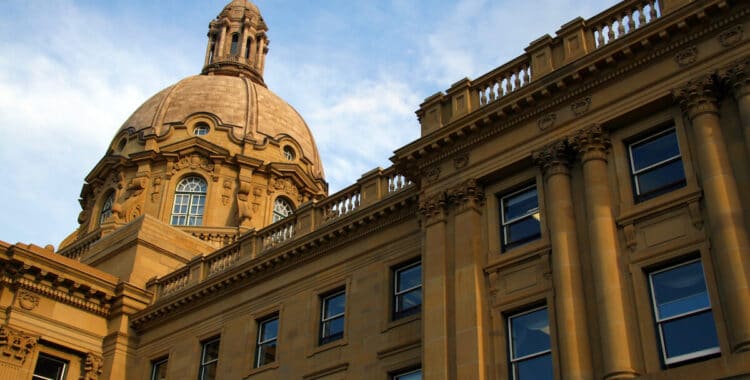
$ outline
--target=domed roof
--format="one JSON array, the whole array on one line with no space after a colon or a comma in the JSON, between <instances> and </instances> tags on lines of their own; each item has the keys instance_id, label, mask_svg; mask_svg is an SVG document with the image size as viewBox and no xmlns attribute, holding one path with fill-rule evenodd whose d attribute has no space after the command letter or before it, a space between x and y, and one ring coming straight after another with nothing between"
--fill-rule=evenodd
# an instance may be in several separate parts
<instances>
[{"instance_id":1,"label":"domed roof","mask_svg":"<svg viewBox=\"0 0 750 380\"><path fill-rule=\"evenodd\" d=\"M314 177L323 179L323 168L313 136L308 126L295 109L268 89L246 77L219 75L198 75L188 77L162 90L143 103L127 120L121 127L117 135L126 129L131 133L155 134L160 137L168 133L172 125L183 123L189 117L197 113L209 114L215 117L222 126L231 127L232 133L238 141L253 141L257 144L262 144L269 138L277 140L286 136L291 137L300 147L302 155L312 163Z\"/></svg>"},{"instance_id":2,"label":"domed roof","mask_svg":"<svg viewBox=\"0 0 750 380\"><path fill-rule=\"evenodd\" d=\"M225 6L217 18L221 19L223 17L234 18L238 19L242 17L246 12L257 15L260 15L260 11L258 7L252 3L246 0L234 0Z\"/></svg>"}]
</instances>

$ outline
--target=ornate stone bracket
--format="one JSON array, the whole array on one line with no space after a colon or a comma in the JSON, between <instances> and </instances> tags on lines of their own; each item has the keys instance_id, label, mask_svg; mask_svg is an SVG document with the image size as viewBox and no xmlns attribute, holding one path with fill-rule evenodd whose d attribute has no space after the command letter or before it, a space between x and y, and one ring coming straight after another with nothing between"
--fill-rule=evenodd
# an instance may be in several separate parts
<instances>
[{"instance_id":1,"label":"ornate stone bracket","mask_svg":"<svg viewBox=\"0 0 750 380\"><path fill-rule=\"evenodd\" d=\"M38 338L36 337L30 336L18 330L13 329L7 326L0 326L0 360L13 364L19 365L25 362L28 356L35 348Z\"/></svg>"}]
</instances>

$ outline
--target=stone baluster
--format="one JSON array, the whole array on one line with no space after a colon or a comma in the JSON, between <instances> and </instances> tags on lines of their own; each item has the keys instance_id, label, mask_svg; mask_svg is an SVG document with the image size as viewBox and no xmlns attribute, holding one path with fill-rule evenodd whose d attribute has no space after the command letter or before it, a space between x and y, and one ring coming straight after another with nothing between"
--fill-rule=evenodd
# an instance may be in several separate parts
<instances>
[{"instance_id":1,"label":"stone baluster","mask_svg":"<svg viewBox=\"0 0 750 380\"><path fill-rule=\"evenodd\" d=\"M550 145L533 154L534 159L544 173L547 219L550 234L552 269L552 279L555 290L554 300L556 314L562 379L592 379L593 375L585 303L585 297L577 238L576 223L574 212L570 173L571 153L567 142L561 141Z\"/></svg>"},{"instance_id":2,"label":"stone baluster","mask_svg":"<svg viewBox=\"0 0 750 380\"><path fill-rule=\"evenodd\" d=\"M585 206L588 222L589 251L590 251L599 322L601 350L603 365L604 379L630 379L638 375L634 366L634 343L628 333L629 328L628 317L623 284L623 269L620 265L618 243L615 221L612 209L611 193L608 179L607 156L611 144L607 133L597 124L579 131L569 139L569 143L579 155L582 163L584 184Z\"/></svg>"},{"instance_id":3,"label":"stone baluster","mask_svg":"<svg viewBox=\"0 0 750 380\"><path fill-rule=\"evenodd\" d=\"M750 286L748 277L750 264L750 246L744 221L738 188L731 168L726 146L721 130L714 78L708 75L689 82L683 87L673 91L673 96L679 101L692 130L706 210L710 227L709 233L711 239L712 257L718 272L717 279L728 324L727 330L730 336L730 343L733 351L750 351Z\"/></svg>"}]
</instances>

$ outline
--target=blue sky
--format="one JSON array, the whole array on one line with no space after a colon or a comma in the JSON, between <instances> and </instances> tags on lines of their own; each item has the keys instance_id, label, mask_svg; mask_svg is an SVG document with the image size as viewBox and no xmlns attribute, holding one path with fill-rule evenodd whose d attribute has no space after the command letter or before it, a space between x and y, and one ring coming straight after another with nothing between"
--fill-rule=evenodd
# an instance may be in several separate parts
<instances>
[{"instance_id":1,"label":"blue sky","mask_svg":"<svg viewBox=\"0 0 750 380\"><path fill-rule=\"evenodd\" d=\"M0 115L0 124L7 135L0 140L0 179L0 241L56 245L77 227L78 199L84 177L101 158L118 128L141 103L159 90L201 70L205 50L207 26L228 0L5 0L0 3ZM547 33L553 35L560 26L577 16L588 18L615 4L616 0L539 0L535 1L473 0L256 0L269 28L270 47L264 75L269 88L295 107L305 119L316 137L332 193L354 182L363 173L378 166L387 167L393 150L419 137L419 125L414 113L423 99L465 77L474 78L523 53L528 43Z\"/></svg>"}]
</instances>

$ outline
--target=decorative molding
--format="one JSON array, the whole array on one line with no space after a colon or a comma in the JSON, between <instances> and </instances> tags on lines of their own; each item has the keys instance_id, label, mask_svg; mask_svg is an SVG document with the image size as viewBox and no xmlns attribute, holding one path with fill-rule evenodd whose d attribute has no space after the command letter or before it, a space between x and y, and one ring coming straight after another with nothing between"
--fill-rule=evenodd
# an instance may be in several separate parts
<instances>
[{"instance_id":1,"label":"decorative molding","mask_svg":"<svg viewBox=\"0 0 750 380\"><path fill-rule=\"evenodd\" d=\"M102 357L90 352L87 353L83 364L84 375L79 379L84 380L99 380L103 372L103 364L104 362Z\"/></svg>"},{"instance_id":2,"label":"decorative molding","mask_svg":"<svg viewBox=\"0 0 750 380\"><path fill-rule=\"evenodd\" d=\"M229 204L232 192L232 184L231 180L227 179L226 178L223 182L222 186L223 190L222 195L222 203L225 207Z\"/></svg>"},{"instance_id":3,"label":"decorative molding","mask_svg":"<svg viewBox=\"0 0 750 380\"><path fill-rule=\"evenodd\" d=\"M173 175L177 172L185 169L196 170L200 169L211 174L214 181L215 181L219 178L215 174L216 166L209 158L197 153L195 153L182 157L175 162L168 162L167 166L167 170Z\"/></svg>"},{"instance_id":4,"label":"decorative molding","mask_svg":"<svg viewBox=\"0 0 750 380\"><path fill-rule=\"evenodd\" d=\"M447 200L444 193L440 192L426 197L424 194L420 194L420 199L418 208L420 213L425 221L425 222L429 222L441 220L444 220L447 210Z\"/></svg>"},{"instance_id":5,"label":"decorative molding","mask_svg":"<svg viewBox=\"0 0 750 380\"><path fill-rule=\"evenodd\" d=\"M434 182L438 180L440 176L440 167L436 166L425 171L425 177L424 177L427 182L430 183Z\"/></svg>"},{"instance_id":6,"label":"decorative molding","mask_svg":"<svg viewBox=\"0 0 750 380\"><path fill-rule=\"evenodd\" d=\"M37 343L38 338L26 334L19 330L14 329L7 326L0 326L0 361L4 361L10 363L18 365L24 363L28 356L34 349Z\"/></svg>"},{"instance_id":7,"label":"decorative molding","mask_svg":"<svg viewBox=\"0 0 750 380\"><path fill-rule=\"evenodd\" d=\"M724 87L730 91L736 99L740 99L750 94L750 67L750 57L745 58L735 62L728 66L721 69L717 73Z\"/></svg>"},{"instance_id":8,"label":"decorative molding","mask_svg":"<svg viewBox=\"0 0 750 380\"><path fill-rule=\"evenodd\" d=\"M674 57L675 62L681 67L687 66L693 63L697 60L698 50L696 46L691 46L677 53Z\"/></svg>"},{"instance_id":9,"label":"decorative molding","mask_svg":"<svg viewBox=\"0 0 750 380\"><path fill-rule=\"evenodd\" d=\"M469 153L464 153L454 158L453 163L455 169L458 170L462 169L467 166L468 166L469 162Z\"/></svg>"},{"instance_id":10,"label":"decorative molding","mask_svg":"<svg viewBox=\"0 0 750 380\"><path fill-rule=\"evenodd\" d=\"M446 193L446 198L449 204L452 204L460 207L473 206L480 206L484 203L485 195L483 190L476 180L472 178L460 184L449 189Z\"/></svg>"},{"instance_id":11,"label":"decorative molding","mask_svg":"<svg viewBox=\"0 0 750 380\"><path fill-rule=\"evenodd\" d=\"M740 42L743 38L743 31L744 33L743 25L739 24L724 31L719 34L718 39L721 45L725 47L730 47Z\"/></svg>"},{"instance_id":12,"label":"decorative molding","mask_svg":"<svg viewBox=\"0 0 750 380\"><path fill-rule=\"evenodd\" d=\"M539 129L543 131L554 126L557 117L556 113L548 113L540 118L537 123Z\"/></svg>"},{"instance_id":13,"label":"decorative molding","mask_svg":"<svg viewBox=\"0 0 750 380\"><path fill-rule=\"evenodd\" d=\"M594 124L590 126L579 130L572 136L567 139L568 143L574 151L581 155L581 161L585 162L593 159L606 160L608 151L611 146L611 141L607 132L599 124Z\"/></svg>"},{"instance_id":14,"label":"decorative molding","mask_svg":"<svg viewBox=\"0 0 750 380\"><path fill-rule=\"evenodd\" d=\"M40 300L39 296L31 292L24 289L20 289L17 293L18 305L19 303L20 307L26 310L32 310L38 306Z\"/></svg>"},{"instance_id":15,"label":"decorative molding","mask_svg":"<svg viewBox=\"0 0 750 380\"><path fill-rule=\"evenodd\" d=\"M718 100L715 82L713 75L707 74L689 81L682 87L678 89L673 89L672 93L674 97L679 103L684 113L691 121L696 117L705 113L718 113Z\"/></svg>"},{"instance_id":16,"label":"decorative molding","mask_svg":"<svg viewBox=\"0 0 750 380\"><path fill-rule=\"evenodd\" d=\"M570 167L574 156L573 152L569 144L564 139L547 145L541 149L532 153L532 158L535 162L542 170L546 175L559 174L564 174L569 175L570 171Z\"/></svg>"},{"instance_id":17,"label":"decorative molding","mask_svg":"<svg viewBox=\"0 0 750 380\"><path fill-rule=\"evenodd\" d=\"M570 109L576 116L580 116L587 112L591 106L592 100L591 96L587 96L574 102L570 105Z\"/></svg>"}]
</instances>

